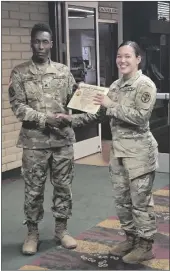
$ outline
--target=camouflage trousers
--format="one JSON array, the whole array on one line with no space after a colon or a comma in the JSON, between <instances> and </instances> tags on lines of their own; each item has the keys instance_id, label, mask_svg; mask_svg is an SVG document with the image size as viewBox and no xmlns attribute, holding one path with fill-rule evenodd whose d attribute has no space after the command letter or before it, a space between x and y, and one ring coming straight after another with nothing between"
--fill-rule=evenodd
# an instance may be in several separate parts
<instances>
[{"instance_id":1,"label":"camouflage trousers","mask_svg":"<svg viewBox=\"0 0 170 271\"><path fill-rule=\"evenodd\" d=\"M110 169L111 178L113 186L113 191L115 202L115 206L116 210L122 229L126 232L146 239L153 240L156 232L156 217L154 211L154 204L152 192L153 183L155 176L155 171L151 171L151 172L135 178L133 179L129 179L126 168L125 167L123 161L124 158L117 158L111 155L110 165L109 169Z\"/></svg>"},{"instance_id":2,"label":"camouflage trousers","mask_svg":"<svg viewBox=\"0 0 170 271\"><path fill-rule=\"evenodd\" d=\"M45 184L48 176L50 176L50 180L53 186L52 209L53 216L56 218L62 218L67 219L71 217L72 211L72 194L71 190L72 182L74 174L74 161L73 146L66 146L61 148L49 149L37 150L23 149L22 166L22 174L25 184L25 197L24 210L27 221L38 223L43 218L44 212L43 206L44 198L44 194Z\"/></svg>"}]
</instances>

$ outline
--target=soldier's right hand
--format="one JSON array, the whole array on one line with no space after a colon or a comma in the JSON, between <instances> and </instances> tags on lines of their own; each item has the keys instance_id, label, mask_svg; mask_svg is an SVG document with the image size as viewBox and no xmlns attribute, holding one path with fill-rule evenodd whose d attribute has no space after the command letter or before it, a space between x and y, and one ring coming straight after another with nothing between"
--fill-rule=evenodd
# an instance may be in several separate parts
<instances>
[{"instance_id":1,"label":"soldier's right hand","mask_svg":"<svg viewBox=\"0 0 170 271\"><path fill-rule=\"evenodd\" d=\"M52 115L48 116L50 115L47 116L46 123L50 126L55 127L61 129L67 126L70 126L71 124L71 117L69 115L63 114L59 113L61 114Z\"/></svg>"},{"instance_id":2,"label":"soldier's right hand","mask_svg":"<svg viewBox=\"0 0 170 271\"><path fill-rule=\"evenodd\" d=\"M46 121L47 124L54 127L59 128L59 127L61 124L61 119L58 118L58 120L55 115L50 115L52 116L47 116Z\"/></svg>"}]
</instances>

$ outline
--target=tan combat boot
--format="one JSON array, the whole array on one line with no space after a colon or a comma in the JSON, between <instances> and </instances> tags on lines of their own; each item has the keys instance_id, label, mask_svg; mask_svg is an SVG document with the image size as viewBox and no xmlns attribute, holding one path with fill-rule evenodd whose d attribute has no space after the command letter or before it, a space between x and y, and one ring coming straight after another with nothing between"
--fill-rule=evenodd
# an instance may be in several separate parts
<instances>
[{"instance_id":1,"label":"tan combat boot","mask_svg":"<svg viewBox=\"0 0 170 271\"><path fill-rule=\"evenodd\" d=\"M131 251L135 246L136 244L139 240L137 237L131 234L126 233L126 240L122 242L121 242L116 245L110 250L110 254L113 255L121 257L125 255Z\"/></svg>"},{"instance_id":2,"label":"tan combat boot","mask_svg":"<svg viewBox=\"0 0 170 271\"><path fill-rule=\"evenodd\" d=\"M77 247L77 243L75 239L72 237L70 235L67 230L67 220L65 219L56 219L55 222L55 237L56 241L61 243L63 247L69 249L73 249Z\"/></svg>"},{"instance_id":3,"label":"tan combat boot","mask_svg":"<svg viewBox=\"0 0 170 271\"><path fill-rule=\"evenodd\" d=\"M32 255L36 254L39 240L38 225L34 223L27 222L28 232L28 234L24 242L22 249L23 254L26 255Z\"/></svg>"},{"instance_id":4,"label":"tan combat boot","mask_svg":"<svg viewBox=\"0 0 170 271\"><path fill-rule=\"evenodd\" d=\"M153 255L152 248L153 240L145 240L141 238L138 244L136 246L130 253L126 255L122 258L123 262L131 264L136 264L145 261L150 260L154 258L154 253Z\"/></svg>"}]
</instances>

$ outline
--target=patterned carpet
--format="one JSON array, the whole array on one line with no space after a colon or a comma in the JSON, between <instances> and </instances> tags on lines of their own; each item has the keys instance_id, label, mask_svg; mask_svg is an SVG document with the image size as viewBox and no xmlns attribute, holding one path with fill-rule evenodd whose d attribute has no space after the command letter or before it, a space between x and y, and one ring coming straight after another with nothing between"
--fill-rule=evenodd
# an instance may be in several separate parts
<instances>
[{"instance_id":1,"label":"patterned carpet","mask_svg":"<svg viewBox=\"0 0 170 271\"><path fill-rule=\"evenodd\" d=\"M155 209L157 216L158 231L154 247L155 259L135 265L124 264L120 258L109 255L109 251L112 245L124 239L124 234L120 227L120 224L116 217L110 217L76 237L78 241L78 247L74 250L66 250L59 246L51 249L42 254L33 261L31 265L26 265L20 268L20 270L45 270L49 269L58 270L169 270L169 186L155 192L154 193Z\"/></svg>"}]
</instances>

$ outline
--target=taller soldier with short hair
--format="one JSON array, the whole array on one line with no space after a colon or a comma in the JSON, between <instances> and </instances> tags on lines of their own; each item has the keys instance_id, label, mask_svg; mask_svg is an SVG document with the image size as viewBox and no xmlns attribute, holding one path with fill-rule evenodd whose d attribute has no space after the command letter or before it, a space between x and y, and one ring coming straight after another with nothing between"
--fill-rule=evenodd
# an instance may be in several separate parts
<instances>
[{"instance_id":1,"label":"taller soldier with short hair","mask_svg":"<svg viewBox=\"0 0 170 271\"><path fill-rule=\"evenodd\" d=\"M67 106L68 97L71 93L75 81L67 66L51 61L49 57L50 50L52 47L52 32L48 25L42 24L37 24L32 28L31 35L31 46L33 54L31 60L17 66L13 69L10 77L9 90L9 98L12 109L15 115L22 123L22 125L18 140L17 147L23 148L22 169L22 174L25 184L25 199L24 208L28 230L28 235L24 242L23 249L23 254L35 254L37 251L37 247L39 239L38 227L38 223L42 220L44 212L43 205L45 184L47 177L48 168L50 168L50 176L51 182L54 188L53 193L53 202L52 211L55 218L55 236L65 248L76 248L76 241L71 237L67 231L67 220L70 218L72 210L72 196L71 187L72 183L74 166L73 153L73 143L75 140L75 135L69 121L56 118L58 113L67 113L66 104Z\"/></svg>"}]
</instances>

